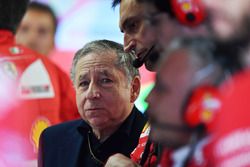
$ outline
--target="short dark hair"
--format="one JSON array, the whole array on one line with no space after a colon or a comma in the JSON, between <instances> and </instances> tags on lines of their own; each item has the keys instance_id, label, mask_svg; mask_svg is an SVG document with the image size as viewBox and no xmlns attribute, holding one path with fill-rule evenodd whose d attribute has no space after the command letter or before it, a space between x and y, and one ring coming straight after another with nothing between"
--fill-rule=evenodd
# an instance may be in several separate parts
<instances>
[{"instance_id":1,"label":"short dark hair","mask_svg":"<svg viewBox=\"0 0 250 167\"><path fill-rule=\"evenodd\" d=\"M137 2L142 3L149 3L155 6L157 10L161 11L159 12L164 12L170 15L171 16L173 16L174 15L171 7L171 1L169 0L136 0Z\"/></svg>"},{"instance_id":2,"label":"short dark hair","mask_svg":"<svg viewBox=\"0 0 250 167\"><path fill-rule=\"evenodd\" d=\"M12 31L14 34L15 32L17 27L25 13L26 10L29 2L29 0L1 0L0 5L0 28L2 29L6 29Z\"/></svg>"},{"instance_id":3,"label":"short dark hair","mask_svg":"<svg viewBox=\"0 0 250 167\"><path fill-rule=\"evenodd\" d=\"M53 28L54 32L55 33L57 29L57 25L58 23L56 15L52 8L48 5L43 3L33 1L33 2L30 3L28 7L28 10L36 10L47 13L50 15L53 21L54 29Z\"/></svg>"},{"instance_id":4,"label":"short dark hair","mask_svg":"<svg viewBox=\"0 0 250 167\"><path fill-rule=\"evenodd\" d=\"M121 3L121 0L113 0L112 4L112 8L114 8Z\"/></svg>"},{"instance_id":5,"label":"short dark hair","mask_svg":"<svg viewBox=\"0 0 250 167\"><path fill-rule=\"evenodd\" d=\"M134 0L137 1L139 3L149 3L155 6L160 12L164 12L170 15L171 17L174 16L173 12L171 8L170 0ZM113 0L112 4L112 8L114 8L121 3L121 0Z\"/></svg>"}]
</instances>

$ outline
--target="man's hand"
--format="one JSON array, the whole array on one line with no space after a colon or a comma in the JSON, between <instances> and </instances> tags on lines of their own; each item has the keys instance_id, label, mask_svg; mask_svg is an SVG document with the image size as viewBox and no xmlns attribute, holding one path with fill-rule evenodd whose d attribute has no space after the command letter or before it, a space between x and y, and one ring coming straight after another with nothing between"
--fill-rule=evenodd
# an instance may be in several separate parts
<instances>
[{"instance_id":1,"label":"man's hand","mask_svg":"<svg viewBox=\"0 0 250 167\"><path fill-rule=\"evenodd\" d=\"M121 154L118 153L110 157L109 158L105 166L106 167L139 167L139 165L132 161L132 160Z\"/></svg>"}]
</instances>

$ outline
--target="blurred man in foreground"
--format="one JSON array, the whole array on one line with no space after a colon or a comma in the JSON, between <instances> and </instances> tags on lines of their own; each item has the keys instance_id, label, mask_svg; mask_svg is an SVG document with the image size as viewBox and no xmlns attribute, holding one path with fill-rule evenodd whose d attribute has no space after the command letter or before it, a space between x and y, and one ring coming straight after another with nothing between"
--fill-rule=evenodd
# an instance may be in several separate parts
<instances>
[{"instance_id":1,"label":"blurred man in foreground","mask_svg":"<svg viewBox=\"0 0 250 167\"><path fill-rule=\"evenodd\" d=\"M211 51L213 47L211 43L203 39L188 39L177 39L172 42L162 57L157 73L155 86L148 96L147 100L149 104L149 118L151 125L150 137L154 142L159 143L165 148L160 157L161 162L157 162L162 166L205 166L207 162L203 156L204 152L203 147L209 138L207 138L212 126L212 122L220 105L219 93L215 87L224 75L220 65L215 61ZM106 166L132 166L136 164L119 154L117 154L109 159ZM149 164L152 166L157 165L155 164ZM201 154L200 158L197 154ZM145 163L143 166L147 166Z\"/></svg>"},{"instance_id":2,"label":"blurred man in foreground","mask_svg":"<svg viewBox=\"0 0 250 167\"><path fill-rule=\"evenodd\" d=\"M248 62L250 55L250 37L249 39L250 31L250 13L249 9L250 5L250 0L240 0L236 1L232 0L227 1L205 0L203 1L208 12L209 21L209 25L211 29L211 32L216 40L220 41L227 49L224 51L230 52L230 48L236 51L234 56L241 60L244 67L244 69L239 71L222 86L221 89L223 93L222 109L218 117L215 131L215 135L211 153L212 157L211 164L213 166L250 166L249 156L250 152L249 140L250 128L249 112L250 108L249 102L250 94L249 88L250 84L250 73L248 68L249 62Z\"/></svg>"}]
</instances>

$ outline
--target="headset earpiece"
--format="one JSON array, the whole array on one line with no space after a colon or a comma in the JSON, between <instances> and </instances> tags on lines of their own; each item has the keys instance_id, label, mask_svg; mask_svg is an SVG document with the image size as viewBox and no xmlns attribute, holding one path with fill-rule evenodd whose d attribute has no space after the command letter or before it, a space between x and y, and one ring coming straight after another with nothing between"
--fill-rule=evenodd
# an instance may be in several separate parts
<instances>
[{"instance_id":1,"label":"headset earpiece","mask_svg":"<svg viewBox=\"0 0 250 167\"><path fill-rule=\"evenodd\" d=\"M180 23L189 26L195 26L200 24L204 21L205 17L205 9L203 5L202 4L201 0L171 0L171 9L173 13L177 19Z\"/></svg>"},{"instance_id":2,"label":"headset earpiece","mask_svg":"<svg viewBox=\"0 0 250 167\"><path fill-rule=\"evenodd\" d=\"M215 115L217 114L221 104L220 99L219 91L214 87L210 86L203 86L197 88L193 91L191 95L188 99L187 104L185 108L184 114L184 118L187 124L192 128L196 127L202 124L207 128L205 129L209 131L211 130Z\"/></svg>"}]
</instances>

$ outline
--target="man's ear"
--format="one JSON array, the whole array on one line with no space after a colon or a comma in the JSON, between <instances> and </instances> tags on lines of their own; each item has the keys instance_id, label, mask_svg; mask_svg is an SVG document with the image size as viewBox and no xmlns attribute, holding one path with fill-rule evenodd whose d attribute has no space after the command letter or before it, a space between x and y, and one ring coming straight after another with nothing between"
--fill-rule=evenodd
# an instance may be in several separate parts
<instances>
[{"instance_id":1,"label":"man's ear","mask_svg":"<svg viewBox=\"0 0 250 167\"><path fill-rule=\"evenodd\" d=\"M131 94L130 101L131 103L135 102L135 101L138 97L140 92L141 84L140 78L141 77L137 76L136 77L135 76L131 82Z\"/></svg>"}]
</instances>

